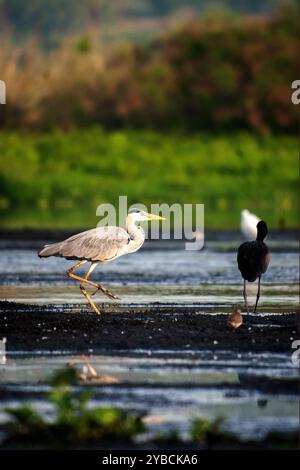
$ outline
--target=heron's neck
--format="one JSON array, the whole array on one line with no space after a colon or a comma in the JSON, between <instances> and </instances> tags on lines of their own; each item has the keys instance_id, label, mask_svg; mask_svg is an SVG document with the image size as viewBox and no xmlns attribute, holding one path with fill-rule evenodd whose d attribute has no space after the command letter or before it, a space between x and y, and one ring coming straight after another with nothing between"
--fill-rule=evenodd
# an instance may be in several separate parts
<instances>
[{"instance_id":1,"label":"heron's neck","mask_svg":"<svg viewBox=\"0 0 300 470\"><path fill-rule=\"evenodd\" d=\"M129 243L130 251L134 252L140 248L144 242L145 238L145 233L142 227L136 225L135 221L128 219L126 221L126 229L129 235L131 240Z\"/></svg>"}]
</instances>

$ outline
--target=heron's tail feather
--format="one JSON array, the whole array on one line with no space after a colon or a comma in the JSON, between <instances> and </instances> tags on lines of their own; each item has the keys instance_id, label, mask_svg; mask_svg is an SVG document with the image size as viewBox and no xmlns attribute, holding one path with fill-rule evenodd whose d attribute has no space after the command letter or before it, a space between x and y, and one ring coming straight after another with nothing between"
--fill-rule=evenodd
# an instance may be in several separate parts
<instances>
[{"instance_id":1,"label":"heron's tail feather","mask_svg":"<svg viewBox=\"0 0 300 470\"><path fill-rule=\"evenodd\" d=\"M53 243L55 244L46 245L38 252L38 256L41 257L47 257L54 256L58 256L60 251L61 243Z\"/></svg>"}]
</instances>

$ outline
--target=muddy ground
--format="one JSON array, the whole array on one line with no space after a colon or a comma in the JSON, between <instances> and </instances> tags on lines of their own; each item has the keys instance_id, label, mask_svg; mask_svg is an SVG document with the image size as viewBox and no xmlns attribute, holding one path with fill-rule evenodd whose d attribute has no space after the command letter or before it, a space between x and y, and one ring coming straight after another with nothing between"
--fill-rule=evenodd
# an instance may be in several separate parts
<instances>
[{"instance_id":1,"label":"muddy ground","mask_svg":"<svg viewBox=\"0 0 300 470\"><path fill-rule=\"evenodd\" d=\"M263 280L258 313L243 316L243 324L235 333L227 321L234 305L243 305L241 277L236 265L237 235L218 234L209 238L206 248L196 253L184 250L174 242L159 245L148 242L138 253L102 267L93 275L93 280L102 283L123 299L114 303L97 294L94 299L103 313L99 316L91 311L75 282L65 278L68 262L58 259L40 260L36 254L37 248L43 244L38 236L21 242L9 236L0 240L0 298L0 339L6 337L6 364L0 368L0 429L3 408L33 402L42 412L49 413L47 399L48 381L54 371L75 361L80 372L87 358L101 377L107 375L118 380L113 383L99 382L95 383L95 404L113 406L135 410L160 421L149 425L149 433L167 435L174 427L184 439L192 419L197 416L213 419L221 414L224 418L224 429L241 438L238 448L273 448L268 432L280 431L280 445L292 446L289 435L298 431L298 407L299 385L298 370L291 362L293 340L299 339L298 286L298 252L294 238L277 236L270 240L272 255L270 266ZM186 443L159 444L157 448L185 448ZM249 285L248 297L253 308L256 294L255 286ZM151 448L157 447L152 439ZM44 233L42 238L52 238Z\"/></svg>"},{"instance_id":2,"label":"muddy ground","mask_svg":"<svg viewBox=\"0 0 300 470\"><path fill-rule=\"evenodd\" d=\"M101 353L114 350L143 349L199 349L247 351L258 352L266 351L275 352L291 352L291 340L298 338L299 312L292 312L283 314L244 315L243 325L235 332L228 323L228 314L203 313L197 307L162 307L158 305L147 308L111 306L103 309L100 316L79 305L65 306L50 305L46 306L28 305L0 301L0 330L2 335L6 337L11 351L25 351L29 352L61 350L80 353Z\"/></svg>"}]
</instances>

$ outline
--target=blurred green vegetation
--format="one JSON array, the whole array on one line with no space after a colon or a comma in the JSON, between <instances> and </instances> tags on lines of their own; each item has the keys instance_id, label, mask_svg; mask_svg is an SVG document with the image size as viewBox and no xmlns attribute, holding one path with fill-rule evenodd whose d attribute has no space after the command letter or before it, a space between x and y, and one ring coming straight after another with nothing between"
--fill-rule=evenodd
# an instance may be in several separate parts
<instances>
[{"instance_id":1,"label":"blurred green vegetation","mask_svg":"<svg viewBox=\"0 0 300 470\"><path fill-rule=\"evenodd\" d=\"M12 408L4 409L10 419L3 428L5 438L4 443L14 449L24 448L29 449L47 449L90 448L95 448L113 443L134 443L138 447L137 437L146 437L145 416L141 413L125 410L110 406L91 406L94 393L90 386L86 385L79 390L75 391L74 386L80 385L78 371L71 366L55 371L50 381L50 390L46 401L54 407L53 414L50 418L39 411L37 407L27 404ZM198 446L203 450L222 445L228 448L238 449L240 445L252 448L285 450L297 448L298 438L298 432L272 431L265 436L263 443L250 440L241 442L238 436L222 429L223 418L219 417L212 419L197 417L190 422L189 439L184 442L186 449L188 445ZM160 448L167 446L181 446L183 442L178 429L174 428L167 431L160 431L151 442Z\"/></svg>"},{"instance_id":2,"label":"blurred green vegetation","mask_svg":"<svg viewBox=\"0 0 300 470\"><path fill-rule=\"evenodd\" d=\"M230 435L225 435L221 430L221 426L224 420L222 417L217 417L210 421L206 419L202 418L195 418L192 422L190 433L193 442L201 442L205 441L210 442L216 442L224 440L226 437L228 441ZM232 435L232 441L237 440Z\"/></svg>"},{"instance_id":3,"label":"blurred green vegetation","mask_svg":"<svg viewBox=\"0 0 300 470\"><path fill-rule=\"evenodd\" d=\"M205 228L238 228L241 209L247 208L268 221L271 227L285 226L295 228L298 224L298 143L296 137L281 135L261 136L246 132L241 132L214 135L207 133L160 133L152 131L121 130L108 132L98 127L89 129L76 130L65 133L59 130L37 134L10 132L0 132L0 208L1 226L13 228L32 227L73 228L93 227L99 220L96 216L96 207L102 203L111 203L117 206L119 195L128 195L128 204L143 203L150 207L151 203L205 203Z\"/></svg>"},{"instance_id":4,"label":"blurred green vegetation","mask_svg":"<svg viewBox=\"0 0 300 470\"><path fill-rule=\"evenodd\" d=\"M129 204L142 203L149 207L151 203L205 203L205 228L238 228L240 210L247 208L268 221L271 227L296 227L298 223L298 146L296 136L299 109L291 103L291 83L297 76L299 48L297 10L292 2L265 15L250 17L216 11L166 28L164 32L147 44L122 43L115 47L104 47L92 23L80 36L67 34L67 18L71 2L60 19L56 20L58 0L46 11L47 2L32 0L24 16L26 24L34 23L42 15L41 34L51 33L54 23L62 36L55 48L46 51L36 36L23 45L8 33L1 38L0 61L1 80L7 81L7 104L0 109L0 226L14 228L30 227L81 228L95 226L97 222L96 209L100 203L111 203L117 206L119 195L127 195ZM70 28L77 28L78 18L89 23L91 18L99 21L94 9L107 2L88 0L75 6ZM0 0L0 21L24 21L17 2ZM143 1L150 9L163 16L172 10L171 0ZM251 2L244 0L245 12ZM236 1L227 1L236 9ZM85 16L77 13L84 8Z\"/></svg>"},{"instance_id":5,"label":"blurred green vegetation","mask_svg":"<svg viewBox=\"0 0 300 470\"><path fill-rule=\"evenodd\" d=\"M144 432L144 426L142 420L142 415L130 412L113 407L89 407L90 402L94 395L91 389L87 389L75 394L72 386L78 384L77 369L70 368L60 369L53 375L50 383L51 389L47 399L55 408L53 420L45 419L38 409L28 405L23 405L19 407L5 409L11 419L9 423L7 441L17 444L30 444L37 448L64 448L71 445L76 446L85 445L94 443L98 444L104 441L111 441L125 442L132 441L135 436Z\"/></svg>"}]
</instances>

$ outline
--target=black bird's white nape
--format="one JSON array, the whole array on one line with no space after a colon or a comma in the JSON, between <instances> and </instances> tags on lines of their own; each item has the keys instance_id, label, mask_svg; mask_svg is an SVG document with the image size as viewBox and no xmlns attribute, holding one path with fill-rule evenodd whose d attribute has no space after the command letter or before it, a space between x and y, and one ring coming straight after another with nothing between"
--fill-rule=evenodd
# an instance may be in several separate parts
<instances>
[{"instance_id":1,"label":"black bird's white nape","mask_svg":"<svg viewBox=\"0 0 300 470\"><path fill-rule=\"evenodd\" d=\"M257 223L257 237L255 241L247 242L240 245L237 257L238 267L244 279L244 291L243 291L246 309L249 314L246 289L246 281L253 282L258 278L258 288L256 302L254 312L255 314L257 307L260 294L260 285L261 275L266 272L269 263L270 257L269 249L264 242L264 240L268 233L267 224L262 220Z\"/></svg>"}]
</instances>

